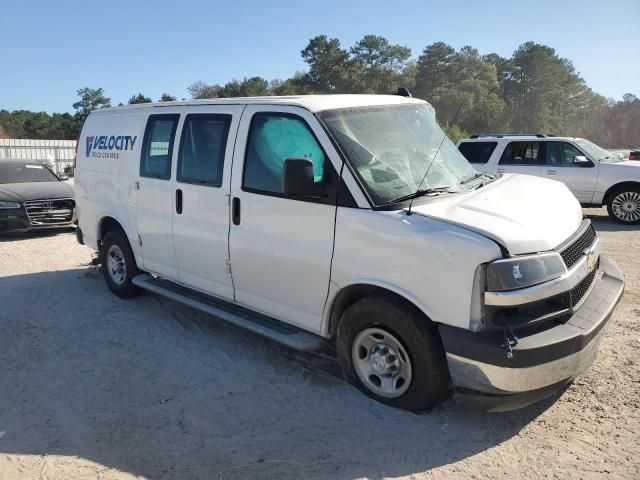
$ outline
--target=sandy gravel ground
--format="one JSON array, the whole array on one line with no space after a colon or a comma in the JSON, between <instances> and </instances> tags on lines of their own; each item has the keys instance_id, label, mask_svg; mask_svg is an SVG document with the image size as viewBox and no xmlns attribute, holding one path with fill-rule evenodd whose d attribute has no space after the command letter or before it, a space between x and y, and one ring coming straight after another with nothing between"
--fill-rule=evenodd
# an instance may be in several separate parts
<instances>
[{"instance_id":1,"label":"sandy gravel ground","mask_svg":"<svg viewBox=\"0 0 640 480\"><path fill-rule=\"evenodd\" d=\"M418 416L378 405L330 374L333 362L310 362L267 341L151 294L126 302L111 295L97 272L87 266L92 252L76 243L71 233L43 237L0 240L0 479L219 479L494 478L556 478L561 479L640 478L640 230L614 225L600 209L589 211L603 239L604 251L620 264L627 277L627 292L609 327L596 364L558 396L514 413L486 414L451 401L432 412Z\"/></svg>"}]
</instances>

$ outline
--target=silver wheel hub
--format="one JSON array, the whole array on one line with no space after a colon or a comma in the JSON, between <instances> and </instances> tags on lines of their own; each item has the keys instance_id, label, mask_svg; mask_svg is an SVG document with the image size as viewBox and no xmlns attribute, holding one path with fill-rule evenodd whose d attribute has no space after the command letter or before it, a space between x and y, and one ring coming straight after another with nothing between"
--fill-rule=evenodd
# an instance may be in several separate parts
<instances>
[{"instance_id":1,"label":"silver wheel hub","mask_svg":"<svg viewBox=\"0 0 640 480\"><path fill-rule=\"evenodd\" d=\"M114 283L121 285L126 281L126 267L124 254L121 248L116 245L111 245L107 253L107 264L106 266L110 277Z\"/></svg>"},{"instance_id":2,"label":"silver wheel hub","mask_svg":"<svg viewBox=\"0 0 640 480\"><path fill-rule=\"evenodd\" d=\"M396 375L399 371L399 364L398 355L393 348L383 343L374 345L372 349L369 358L369 362L373 371L379 375L391 376Z\"/></svg>"},{"instance_id":3,"label":"silver wheel hub","mask_svg":"<svg viewBox=\"0 0 640 480\"><path fill-rule=\"evenodd\" d=\"M612 209L615 216L624 221L635 221L640 220L640 193L636 192L624 192L617 195L612 202Z\"/></svg>"},{"instance_id":4,"label":"silver wheel hub","mask_svg":"<svg viewBox=\"0 0 640 480\"><path fill-rule=\"evenodd\" d=\"M352 349L352 359L356 373L362 382L369 390L378 395L387 398L395 398L404 394L410 385L412 377L412 367L410 359L404 347L398 338L386 331L378 328L367 328L358 334L354 341Z\"/></svg>"}]
</instances>

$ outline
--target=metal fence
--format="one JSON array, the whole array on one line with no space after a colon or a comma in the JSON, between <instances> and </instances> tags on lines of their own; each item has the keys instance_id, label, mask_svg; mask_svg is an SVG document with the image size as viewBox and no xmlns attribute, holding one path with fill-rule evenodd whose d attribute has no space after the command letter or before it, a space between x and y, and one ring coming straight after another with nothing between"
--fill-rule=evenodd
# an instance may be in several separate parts
<instances>
[{"instance_id":1,"label":"metal fence","mask_svg":"<svg viewBox=\"0 0 640 480\"><path fill-rule=\"evenodd\" d=\"M4 158L23 159L38 161L47 164L58 174L64 173L65 169L72 166L75 153L76 144L76 140L47 140L25 139L0 139L0 159Z\"/></svg>"}]
</instances>

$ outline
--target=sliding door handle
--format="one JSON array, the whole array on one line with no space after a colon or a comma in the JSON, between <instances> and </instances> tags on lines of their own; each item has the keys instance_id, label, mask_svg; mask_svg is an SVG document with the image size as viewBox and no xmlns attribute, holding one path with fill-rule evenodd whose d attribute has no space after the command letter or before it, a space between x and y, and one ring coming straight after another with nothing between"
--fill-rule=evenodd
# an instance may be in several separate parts
<instances>
[{"instance_id":1,"label":"sliding door handle","mask_svg":"<svg viewBox=\"0 0 640 480\"><path fill-rule=\"evenodd\" d=\"M556 175L557 171L555 170L548 170L545 172L549 175Z\"/></svg>"},{"instance_id":2,"label":"sliding door handle","mask_svg":"<svg viewBox=\"0 0 640 480\"><path fill-rule=\"evenodd\" d=\"M177 215L178 214L182 214L183 208L183 199L182 190L177 188L176 193L176 199L175 206Z\"/></svg>"},{"instance_id":3,"label":"sliding door handle","mask_svg":"<svg viewBox=\"0 0 640 480\"><path fill-rule=\"evenodd\" d=\"M240 199L237 197L233 197L232 202L232 221L234 225L239 225L241 216L240 215Z\"/></svg>"}]
</instances>

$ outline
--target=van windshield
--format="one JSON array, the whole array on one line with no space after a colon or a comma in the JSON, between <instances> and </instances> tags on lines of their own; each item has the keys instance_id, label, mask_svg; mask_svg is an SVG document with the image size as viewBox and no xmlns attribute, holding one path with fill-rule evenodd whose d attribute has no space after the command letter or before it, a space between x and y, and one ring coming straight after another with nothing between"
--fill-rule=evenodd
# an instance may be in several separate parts
<instances>
[{"instance_id":1,"label":"van windshield","mask_svg":"<svg viewBox=\"0 0 640 480\"><path fill-rule=\"evenodd\" d=\"M52 182L60 180L50 170L41 164L37 163L13 162L0 161L0 184L20 183L41 182Z\"/></svg>"},{"instance_id":2,"label":"van windshield","mask_svg":"<svg viewBox=\"0 0 640 480\"><path fill-rule=\"evenodd\" d=\"M319 113L319 117L325 124L363 184L375 205L380 206L421 189L448 188L459 191L468 188L460 183L477 173L449 139L444 137L444 133L436 122L434 109L428 104L373 106L330 110ZM420 186L426 172L426 177Z\"/></svg>"}]
</instances>

